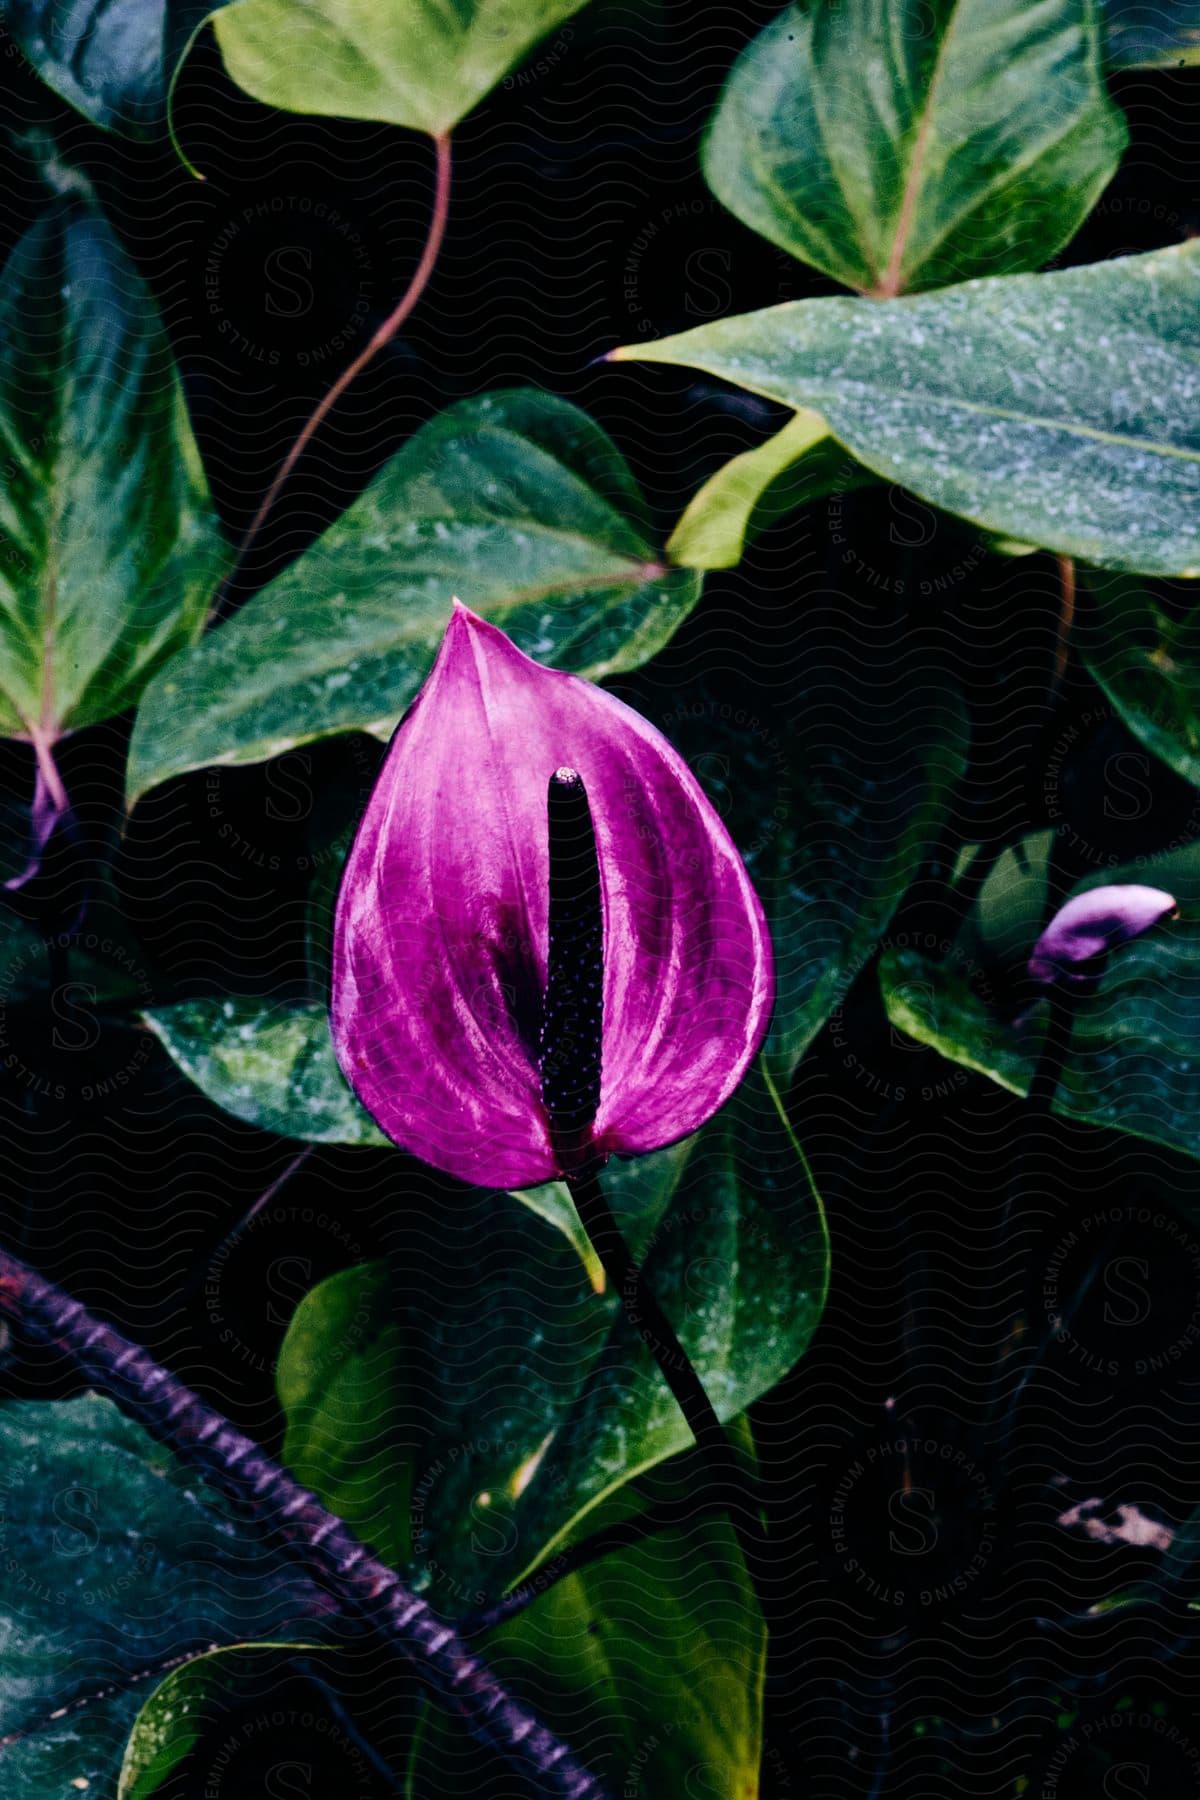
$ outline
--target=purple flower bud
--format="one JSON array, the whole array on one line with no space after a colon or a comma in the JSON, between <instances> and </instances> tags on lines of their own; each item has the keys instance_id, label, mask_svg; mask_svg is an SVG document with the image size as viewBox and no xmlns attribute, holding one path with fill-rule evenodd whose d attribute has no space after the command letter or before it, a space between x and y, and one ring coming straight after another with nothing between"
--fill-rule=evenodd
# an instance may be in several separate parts
<instances>
[{"instance_id":1,"label":"purple flower bud","mask_svg":"<svg viewBox=\"0 0 1200 1800\"><path fill-rule=\"evenodd\" d=\"M347 861L335 921L331 1023L339 1063L363 1104L396 1143L451 1175L483 1185L524 1186L555 1178L584 1160L651 1151L694 1131L731 1096L764 1036L773 998L772 958L763 911L732 841L682 758L641 716L595 685L529 660L506 636L456 603L433 669L394 738Z\"/></svg>"},{"instance_id":2,"label":"purple flower bud","mask_svg":"<svg viewBox=\"0 0 1200 1800\"><path fill-rule=\"evenodd\" d=\"M1047 986L1062 982L1078 985L1098 974L1099 960L1112 948L1144 933L1178 907L1174 897L1162 890L1136 884L1119 884L1096 887L1070 899L1061 907L1036 942L1027 964L1030 978Z\"/></svg>"}]
</instances>

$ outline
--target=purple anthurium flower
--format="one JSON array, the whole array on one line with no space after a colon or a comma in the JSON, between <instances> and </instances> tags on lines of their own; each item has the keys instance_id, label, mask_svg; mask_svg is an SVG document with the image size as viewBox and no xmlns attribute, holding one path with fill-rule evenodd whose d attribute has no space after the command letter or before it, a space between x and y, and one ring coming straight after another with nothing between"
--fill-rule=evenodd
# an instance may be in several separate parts
<instances>
[{"instance_id":1,"label":"purple anthurium flower","mask_svg":"<svg viewBox=\"0 0 1200 1800\"><path fill-rule=\"evenodd\" d=\"M477 1184L512 1187L540 1183L617 1154L653 1151L695 1130L731 1096L763 1038L773 998L772 955L762 909L731 839L682 758L649 723L602 688L529 659L500 631L456 603L433 669L392 742L347 861L335 921L331 1023L340 1066L368 1111L397 1143L437 1168Z\"/></svg>"},{"instance_id":2,"label":"purple anthurium flower","mask_svg":"<svg viewBox=\"0 0 1200 1800\"><path fill-rule=\"evenodd\" d=\"M1135 884L1117 884L1095 887L1066 901L1037 940L1027 964L1030 978L1045 985L1086 983L1098 973L1100 959L1114 947L1139 936L1178 908L1175 898L1161 889Z\"/></svg>"}]
</instances>

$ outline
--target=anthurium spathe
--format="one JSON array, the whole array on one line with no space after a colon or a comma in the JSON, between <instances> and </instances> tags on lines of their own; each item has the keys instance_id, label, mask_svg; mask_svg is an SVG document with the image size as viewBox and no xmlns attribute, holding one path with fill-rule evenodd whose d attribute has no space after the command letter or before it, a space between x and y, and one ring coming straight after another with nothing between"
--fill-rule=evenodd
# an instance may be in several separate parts
<instances>
[{"instance_id":1,"label":"anthurium spathe","mask_svg":"<svg viewBox=\"0 0 1200 1800\"><path fill-rule=\"evenodd\" d=\"M1031 978L1046 986L1061 984L1076 986L1087 984L1098 974L1104 958L1111 949L1140 936L1178 909L1175 897L1161 889L1133 883L1097 886L1069 899L1056 913L1036 942L1027 964Z\"/></svg>"},{"instance_id":2,"label":"anthurium spathe","mask_svg":"<svg viewBox=\"0 0 1200 1800\"><path fill-rule=\"evenodd\" d=\"M447 1173L483 1185L522 1186L554 1179L580 1160L650 1151L694 1131L732 1095L765 1033L773 995L771 952L763 911L732 841L682 758L646 720L603 689L529 659L498 629L456 602L434 666L393 740L349 855L336 911L331 1028L341 1067L367 1109L395 1142ZM571 1061L579 1096L570 1148L553 1120L554 1088L571 1090ZM594 930L589 927L589 890L598 875Z\"/></svg>"}]
</instances>

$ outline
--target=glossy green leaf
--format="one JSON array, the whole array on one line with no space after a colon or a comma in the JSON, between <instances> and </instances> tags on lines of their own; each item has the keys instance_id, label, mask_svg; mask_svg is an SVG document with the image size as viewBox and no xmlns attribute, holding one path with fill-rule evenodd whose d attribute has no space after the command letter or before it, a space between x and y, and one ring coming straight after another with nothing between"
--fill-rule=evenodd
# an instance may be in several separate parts
<instances>
[{"instance_id":1,"label":"glossy green leaf","mask_svg":"<svg viewBox=\"0 0 1200 1800\"><path fill-rule=\"evenodd\" d=\"M667 544L668 555L680 566L701 570L736 566L750 539L795 508L839 491L848 491L873 479L858 466L832 435L820 415L805 409L766 442L730 460L695 493Z\"/></svg>"},{"instance_id":2,"label":"glossy green leaf","mask_svg":"<svg viewBox=\"0 0 1200 1800\"><path fill-rule=\"evenodd\" d=\"M586 0L468 0L448 7L439 0L394 0L382 9L371 0L325 0L317 7L300 0L236 0L217 18L217 36L229 75L246 91L267 104L295 112L370 119L441 135L451 130L541 40L580 9Z\"/></svg>"},{"instance_id":3,"label":"glossy green leaf","mask_svg":"<svg viewBox=\"0 0 1200 1800\"><path fill-rule=\"evenodd\" d=\"M547 1557L609 1494L690 1444L690 1434L648 1354L609 1292L598 1296L563 1235L504 1196L458 1188L438 1205L426 1201L396 1263L404 1275L395 1289L380 1265L350 1270L323 1283L302 1301L281 1351L277 1384L288 1422L285 1459L387 1557L408 1564L435 1606L459 1613L496 1595ZM604 1182L722 1418L729 1421L782 1378L804 1351L821 1312L827 1272L827 1242L819 1202L771 1093L756 1075L717 1119L683 1147L606 1170Z\"/></svg>"},{"instance_id":4,"label":"glossy green leaf","mask_svg":"<svg viewBox=\"0 0 1200 1800\"><path fill-rule=\"evenodd\" d=\"M225 0L9 0L5 19L14 38L43 81L94 124L138 136L146 135L165 124L171 82L194 35Z\"/></svg>"},{"instance_id":5,"label":"glossy green leaf","mask_svg":"<svg viewBox=\"0 0 1200 1800\"><path fill-rule=\"evenodd\" d=\"M818 299L726 319L650 345L625 346L614 357L695 367L793 407L812 406L864 466L998 535L1044 546L1108 568L1173 576L1200 572L1200 245L1193 241L1167 250L1054 273L981 280L905 300Z\"/></svg>"},{"instance_id":6,"label":"glossy green leaf","mask_svg":"<svg viewBox=\"0 0 1200 1800\"><path fill-rule=\"evenodd\" d=\"M281 1006L249 998L197 1000L145 1012L145 1021L180 1068L215 1105L258 1128L313 1143L383 1146L388 1143L349 1089L335 1060L325 1007L315 1003Z\"/></svg>"},{"instance_id":7,"label":"glossy green leaf","mask_svg":"<svg viewBox=\"0 0 1200 1800\"><path fill-rule=\"evenodd\" d=\"M530 655L595 679L636 667L662 646L698 601L701 580L691 571L666 568L646 540L641 499L626 466L607 436L581 411L550 395L520 389L456 405L426 424L317 543L224 626L164 669L144 698L131 743L128 783L130 803L162 780L205 765L255 762L316 738L354 729L388 737L425 676L445 627L454 595L502 628Z\"/></svg>"},{"instance_id":8,"label":"glossy green leaf","mask_svg":"<svg viewBox=\"0 0 1200 1800\"><path fill-rule=\"evenodd\" d=\"M703 169L711 189L744 223L847 286L888 297L964 279L1033 269L1047 261L1075 234L1116 168L1127 137L1123 116L1107 96L1101 71L1096 0L862 0L813 0L787 8L749 45L735 65L705 140Z\"/></svg>"},{"instance_id":9,"label":"glossy green leaf","mask_svg":"<svg viewBox=\"0 0 1200 1800\"><path fill-rule=\"evenodd\" d=\"M0 449L0 732L54 737L108 717L131 705L157 666L199 630L220 554L215 524L167 341L144 283L99 214L72 201L56 203L17 244L0 278Z\"/></svg>"},{"instance_id":10,"label":"glossy green leaf","mask_svg":"<svg viewBox=\"0 0 1200 1800\"><path fill-rule=\"evenodd\" d=\"M229 1645L194 1657L167 1675L140 1708L123 1754L115 1800L151 1800L221 1716L231 1699L264 1672L283 1666L302 1649L320 1649L319 1645L274 1641Z\"/></svg>"},{"instance_id":11,"label":"glossy green leaf","mask_svg":"<svg viewBox=\"0 0 1200 1800\"><path fill-rule=\"evenodd\" d=\"M245 1637L291 1635L292 1621L310 1614L317 1598L287 1562L233 1523L220 1503L104 1399L88 1396L67 1402L5 1402L0 1408L0 1735L0 1789L25 1800L67 1800L79 1793L113 1796L131 1723L146 1696L146 1681L172 1659Z\"/></svg>"},{"instance_id":12,"label":"glossy green leaf","mask_svg":"<svg viewBox=\"0 0 1200 1800\"><path fill-rule=\"evenodd\" d=\"M1128 872L1124 878L1163 885L1181 899L1183 915L1111 953L1096 993L1072 998L1071 1040L1053 1106L1061 1114L1154 1140L1200 1157L1200 868L1193 851ZM891 1024L953 1062L989 1077L1015 1094L1027 1094L1043 1043L1048 1005L1043 1000L1017 1022L998 1007L985 966L968 938L943 964L913 951L891 951L881 960L880 979ZM1038 883L1040 873L1032 866L1024 878L1009 870L1015 892L1006 897L1010 908L1021 906L1020 882ZM1088 886L1123 878L1120 872L1106 871Z\"/></svg>"},{"instance_id":13,"label":"glossy green leaf","mask_svg":"<svg viewBox=\"0 0 1200 1800\"><path fill-rule=\"evenodd\" d=\"M1085 663L1134 737L1185 779L1200 787L1200 617L1189 594L1176 600L1150 593L1144 585L1129 578L1093 576L1090 581L1091 612L1081 623L1077 638Z\"/></svg>"},{"instance_id":14,"label":"glossy green leaf","mask_svg":"<svg viewBox=\"0 0 1200 1800\"><path fill-rule=\"evenodd\" d=\"M964 708L956 689L921 650L901 645L885 630L872 640L809 626L792 671L777 676L773 694L737 690L726 673L710 685L692 681L662 725L689 762L736 841L767 912L775 956L777 999L766 1047L767 1060L780 1087L786 1087L800 1059L867 962L923 861L935 849L951 792L965 765L967 732Z\"/></svg>"},{"instance_id":15,"label":"glossy green leaf","mask_svg":"<svg viewBox=\"0 0 1200 1800\"><path fill-rule=\"evenodd\" d=\"M1167 67L1200 62L1200 4L1195 0L1102 0L1106 29L1105 51L1109 63L1116 67Z\"/></svg>"},{"instance_id":16,"label":"glossy green leaf","mask_svg":"<svg viewBox=\"0 0 1200 1800\"><path fill-rule=\"evenodd\" d=\"M557 1728L615 1796L631 1791L665 1797L692 1793L755 1800L762 1752L762 1695L766 1641L762 1618L729 1523L697 1513L690 1525L665 1531L558 1581L516 1618L488 1636L488 1658L500 1679L528 1699L552 1728ZM428 1708L413 1761L408 1800L471 1800L488 1786L475 1749L444 1715ZM645 1502L682 1504L700 1493L697 1465L686 1457L666 1466L646 1483ZM734 1428L748 1440L745 1424Z\"/></svg>"}]
</instances>

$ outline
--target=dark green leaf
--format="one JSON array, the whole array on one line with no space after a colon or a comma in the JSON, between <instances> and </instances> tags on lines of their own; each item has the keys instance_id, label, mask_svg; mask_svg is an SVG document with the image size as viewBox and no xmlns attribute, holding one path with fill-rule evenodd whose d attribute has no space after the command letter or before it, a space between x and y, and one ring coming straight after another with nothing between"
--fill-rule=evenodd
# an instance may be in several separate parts
<instances>
[{"instance_id":1,"label":"dark green leaf","mask_svg":"<svg viewBox=\"0 0 1200 1800\"><path fill-rule=\"evenodd\" d=\"M228 71L241 88L267 104L296 112L376 120L441 135L452 129L538 41L578 11L586 0L472 0L448 7L437 0L394 0L382 10L373 0L326 0L318 7L296 0L237 0L217 20L218 38Z\"/></svg>"},{"instance_id":2,"label":"dark green leaf","mask_svg":"<svg viewBox=\"0 0 1200 1800\"><path fill-rule=\"evenodd\" d=\"M1106 55L1110 64L1117 67L1162 67L1200 62L1200 5L1197 0L1102 0L1106 28Z\"/></svg>"},{"instance_id":3,"label":"dark green leaf","mask_svg":"<svg viewBox=\"0 0 1200 1800\"><path fill-rule=\"evenodd\" d=\"M851 0L812 0L786 9L746 49L735 65L704 144L704 173L715 195L746 224L849 287L889 296L985 274L996 275L1037 268L1073 237L1116 168L1127 137L1123 116L1106 95L1099 59L1099 29L1093 0Z\"/></svg>"},{"instance_id":4,"label":"dark green leaf","mask_svg":"<svg viewBox=\"0 0 1200 1800\"><path fill-rule=\"evenodd\" d=\"M981 280L901 301L826 299L792 303L720 321L650 345L627 346L614 356L695 367L795 408L812 406L864 466L999 535L1047 547L1111 569L1196 576L1200 565L1200 243L1176 248L1055 273Z\"/></svg>"},{"instance_id":5,"label":"dark green leaf","mask_svg":"<svg viewBox=\"0 0 1200 1800\"><path fill-rule=\"evenodd\" d=\"M858 632L827 634L810 624L792 677L777 676L774 694L736 691L725 673L711 687L693 681L668 716L655 719L684 753L736 841L767 912L775 954L777 999L765 1053L777 1081L786 1087L801 1057L868 960L922 862L936 846L949 796L965 765L966 723L960 696L922 647L900 644L886 628L870 639Z\"/></svg>"},{"instance_id":6,"label":"dark green leaf","mask_svg":"<svg viewBox=\"0 0 1200 1800\"><path fill-rule=\"evenodd\" d=\"M1092 615L1083 622L1078 638L1085 662L1131 733L1182 777L1200 787L1200 615L1187 595L1175 607L1148 592L1144 585L1127 577L1091 578Z\"/></svg>"},{"instance_id":7,"label":"dark green leaf","mask_svg":"<svg viewBox=\"0 0 1200 1800\"><path fill-rule=\"evenodd\" d=\"M505 1196L461 1188L434 1209L427 1201L401 1255L402 1283L394 1289L381 1265L352 1270L323 1283L300 1304L281 1355L277 1381L288 1421L285 1454L290 1465L390 1559L408 1563L434 1603L447 1612L466 1611L541 1563L606 1496L686 1446L691 1437L648 1354L609 1293L596 1295L566 1237ZM683 1147L606 1170L605 1183L722 1418L730 1420L779 1380L803 1353L821 1312L827 1271L826 1237L818 1200L773 1097L756 1075L717 1119Z\"/></svg>"},{"instance_id":8,"label":"dark green leaf","mask_svg":"<svg viewBox=\"0 0 1200 1800\"><path fill-rule=\"evenodd\" d=\"M160 672L140 710L130 751L129 802L163 780L196 767L261 761L300 743L342 731L363 730L386 739L420 686L445 628L453 595L504 628L526 653L594 679L638 666L663 645L699 599L700 578L691 571L666 568L646 541L640 498L622 458L602 431L578 409L549 395L517 390L459 404L426 425L313 547L223 627Z\"/></svg>"},{"instance_id":9,"label":"dark green leaf","mask_svg":"<svg viewBox=\"0 0 1200 1800\"><path fill-rule=\"evenodd\" d=\"M165 124L170 86L191 41L203 23L226 0L8 0L7 21L14 38L39 75L59 95L98 126L142 136Z\"/></svg>"},{"instance_id":10,"label":"dark green leaf","mask_svg":"<svg viewBox=\"0 0 1200 1800\"><path fill-rule=\"evenodd\" d=\"M145 286L100 215L72 202L58 203L17 244L0 279L0 443L4 459L0 489L0 730L11 735L54 737L111 716L132 703L157 666L199 629L220 556L215 524L167 341Z\"/></svg>"},{"instance_id":11,"label":"dark green leaf","mask_svg":"<svg viewBox=\"0 0 1200 1800\"><path fill-rule=\"evenodd\" d=\"M524 1695L618 1796L631 1790L661 1797L701 1793L748 1800L758 1792L766 1631L728 1521L696 1516L689 1526L667 1530L556 1582L521 1615L488 1637L488 1660L502 1681ZM430 1708L415 1753L410 1800L465 1800L486 1788L486 1773L460 1729ZM643 1484L645 1503L684 1503L702 1492L696 1462L678 1458Z\"/></svg>"},{"instance_id":12,"label":"dark green leaf","mask_svg":"<svg viewBox=\"0 0 1200 1800\"><path fill-rule=\"evenodd\" d=\"M131 1723L146 1695L146 1681L172 1659L245 1637L271 1637L298 1621L311 1631L315 1594L249 1531L235 1527L219 1503L105 1400L89 1395L69 1402L6 1402L0 1410L0 1737L14 1736L0 1748L0 1787L27 1800L62 1800L79 1792L113 1796Z\"/></svg>"}]
</instances>

